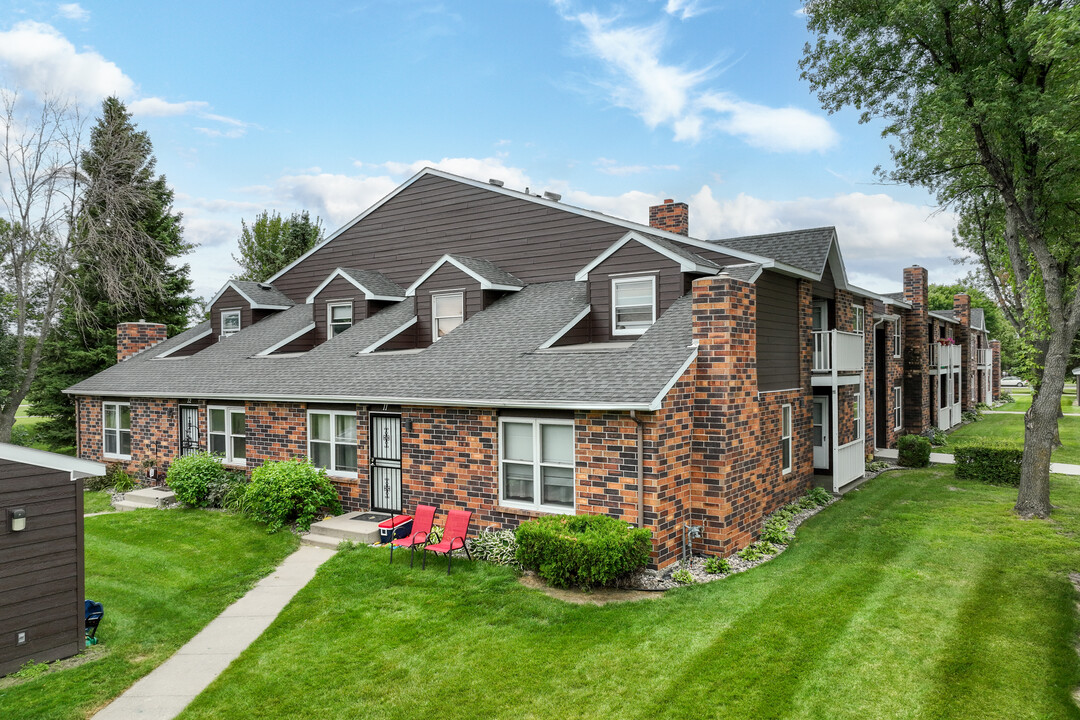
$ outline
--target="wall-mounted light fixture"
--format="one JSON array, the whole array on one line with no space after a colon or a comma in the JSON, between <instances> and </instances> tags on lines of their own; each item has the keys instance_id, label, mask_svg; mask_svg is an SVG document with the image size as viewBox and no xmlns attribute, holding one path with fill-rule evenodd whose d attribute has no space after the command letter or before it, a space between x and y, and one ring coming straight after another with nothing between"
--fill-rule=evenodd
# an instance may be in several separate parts
<instances>
[{"instance_id":1,"label":"wall-mounted light fixture","mask_svg":"<svg viewBox=\"0 0 1080 720\"><path fill-rule=\"evenodd\" d=\"M10 510L10 525L11 531L15 532L24 531L26 526L26 518L25 509L21 508Z\"/></svg>"},{"instance_id":2,"label":"wall-mounted light fixture","mask_svg":"<svg viewBox=\"0 0 1080 720\"><path fill-rule=\"evenodd\" d=\"M406 432L412 432L412 421L408 419L403 419L401 422L402 429Z\"/></svg>"}]
</instances>

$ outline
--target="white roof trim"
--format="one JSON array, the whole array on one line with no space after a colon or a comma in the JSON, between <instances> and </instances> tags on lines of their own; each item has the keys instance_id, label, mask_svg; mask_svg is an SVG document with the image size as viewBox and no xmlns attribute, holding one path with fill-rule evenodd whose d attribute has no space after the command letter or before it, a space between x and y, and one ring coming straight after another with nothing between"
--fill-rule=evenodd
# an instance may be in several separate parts
<instances>
[{"instance_id":1,"label":"white roof trim","mask_svg":"<svg viewBox=\"0 0 1080 720\"><path fill-rule=\"evenodd\" d=\"M700 240L626 220L503 187L496 186L484 181L474 180L429 167L421 170L374 204L327 236L325 240L298 258L266 281L272 283L294 267L338 237L355 224L374 212L423 177L433 176L465 184L477 188L530 202L635 231L662 237L684 245L729 255L792 275L812 279L821 279L810 272L761 256L727 247L719 243Z\"/></svg>"},{"instance_id":2,"label":"white roof trim","mask_svg":"<svg viewBox=\"0 0 1080 720\"><path fill-rule=\"evenodd\" d=\"M671 379L667 382L647 408L651 411L660 410L667 394L682 377L686 372L692 363L696 360L698 354L698 350L696 346L688 358L675 373Z\"/></svg>"},{"instance_id":3,"label":"white roof trim","mask_svg":"<svg viewBox=\"0 0 1080 720\"><path fill-rule=\"evenodd\" d=\"M538 350L548 349L574 327L579 322L585 318L591 311L591 305L587 306L543 344L539 346Z\"/></svg>"},{"instance_id":4,"label":"white roof trim","mask_svg":"<svg viewBox=\"0 0 1080 720\"><path fill-rule=\"evenodd\" d=\"M382 301L400 301L404 299L404 296L387 296L376 294L363 285L350 275L342 268L338 267L319 286L308 295L305 302L311 305L320 292L324 289L337 277L343 277L355 287L362 292L367 300Z\"/></svg>"},{"instance_id":5,"label":"white roof trim","mask_svg":"<svg viewBox=\"0 0 1080 720\"><path fill-rule=\"evenodd\" d=\"M450 254L446 254L436 261L431 267L406 289L406 296L414 296L417 288L443 265L448 263L478 281L482 290L517 291L521 290L522 286L505 285L493 283L455 259Z\"/></svg>"},{"instance_id":6,"label":"white roof trim","mask_svg":"<svg viewBox=\"0 0 1080 720\"><path fill-rule=\"evenodd\" d=\"M155 359L167 358L174 353L182 349L211 334L213 328L208 328L208 329L171 348L160 354L155 356Z\"/></svg>"},{"instance_id":7,"label":"white roof trim","mask_svg":"<svg viewBox=\"0 0 1080 720\"><path fill-rule=\"evenodd\" d=\"M251 309L282 310L287 310L292 306L286 305L269 305L257 303L253 299L237 286L233 280L229 280L210 301L206 306L211 309L220 298L230 287L243 297L248 303Z\"/></svg>"},{"instance_id":8,"label":"white roof trim","mask_svg":"<svg viewBox=\"0 0 1080 720\"><path fill-rule=\"evenodd\" d=\"M317 324L311 323L300 330L296 332L258 353L253 357L264 357L269 355L278 349L292 342L301 337L305 334L315 329Z\"/></svg>"},{"instance_id":9,"label":"white roof trim","mask_svg":"<svg viewBox=\"0 0 1080 720\"><path fill-rule=\"evenodd\" d=\"M415 315L414 317L394 330L380 338L374 343L359 351L357 355L369 354L374 352L379 347L392 339L410 327L417 323L418 319Z\"/></svg>"},{"instance_id":10,"label":"white roof trim","mask_svg":"<svg viewBox=\"0 0 1080 720\"><path fill-rule=\"evenodd\" d=\"M587 280L590 272L624 246L632 240L641 244L679 264L681 272L699 272L705 274L714 274L718 273L718 267L709 267L699 264L664 247L635 231L630 231L610 246L583 268L575 276L575 281L581 282Z\"/></svg>"},{"instance_id":11,"label":"white roof trim","mask_svg":"<svg viewBox=\"0 0 1080 720\"><path fill-rule=\"evenodd\" d=\"M720 270L720 274L726 273L727 268L731 268L744 267L752 265L758 265L758 269L754 274L747 282L754 283L759 279L764 270L764 267L757 263L741 263L739 264L726 266Z\"/></svg>"},{"instance_id":12,"label":"white roof trim","mask_svg":"<svg viewBox=\"0 0 1080 720\"><path fill-rule=\"evenodd\" d=\"M928 311L928 315L932 316L940 320L958 325L959 321L955 318L940 314L940 311Z\"/></svg>"},{"instance_id":13,"label":"white roof trim","mask_svg":"<svg viewBox=\"0 0 1080 720\"><path fill-rule=\"evenodd\" d=\"M108 470L103 463L68 456L27 447L18 446L7 443L0 443L0 459L62 471L69 472L72 480L83 477L91 477L104 476Z\"/></svg>"}]
</instances>

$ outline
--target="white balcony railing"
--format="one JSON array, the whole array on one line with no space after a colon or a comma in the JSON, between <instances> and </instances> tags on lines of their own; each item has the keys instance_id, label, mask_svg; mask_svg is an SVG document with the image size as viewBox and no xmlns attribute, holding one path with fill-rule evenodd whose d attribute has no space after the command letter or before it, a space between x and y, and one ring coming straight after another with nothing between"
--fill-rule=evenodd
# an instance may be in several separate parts
<instances>
[{"instance_id":1,"label":"white balcony railing","mask_svg":"<svg viewBox=\"0 0 1080 720\"><path fill-rule=\"evenodd\" d=\"M864 440L860 439L839 447L836 452L836 461L834 467L834 485L837 489L863 476L865 471L865 455Z\"/></svg>"},{"instance_id":2,"label":"white balcony railing","mask_svg":"<svg viewBox=\"0 0 1080 720\"><path fill-rule=\"evenodd\" d=\"M929 343L929 354L928 365L932 368L940 367L940 349L942 346L935 342Z\"/></svg>"},{"instance_id":3,"label":"white balcony railing","mask_svg":"<svg viewBox=\"0 0 1080 720\"><path fill-rule=\"evenodd\" d=\"M951 427L951 413L950 406L946 406L946 407L938 409L936 426L940 429L945 430Z\"/></svg>"},{"instance_id":4,"label":"white balcony railing","mask_svg":"<svg viewBox=\"0 0 1080 720\"><path fill-rule=\"evenodd\" d=\"M813 363L812 368L814 372L848 372L852 371L863 372L865 363L864 346L865 339L863 334L834 331L813 331Z\"/></svg>"},{"instance_id":5,"label":"white balcony railing","mask_svg":"<svg viewBox=\"0 0 1080 720\"><path fill-rule=\"evenodd\" d=\"M944 346L947 356L948 366L952 368L960 368L962 365L962 350L961 346L955 345L950 346Z\"/></svg>"},{"instance_id":6,"label":"white balcony railing","mask_svg":"<svg viewBox=\"0 0 1080 720\"><path fill-rule=\"evenodd\" d=\"M942 345L936 342L929 343L929 367L934 368L943 368L950 367L957 368L961 367L962 361L962 348L957 345Z\"/></svg>"},{"instance_id":7,"label":"white balcony railing","mask_svg":"<svg viewBox=\"0 0 1080 720\"><path fill-rule=\"evenodd\" d=\"M984 367L990 367L993 363L993 349L978 349L979 357L979 366Z\"/></svg>"}]
</instances>

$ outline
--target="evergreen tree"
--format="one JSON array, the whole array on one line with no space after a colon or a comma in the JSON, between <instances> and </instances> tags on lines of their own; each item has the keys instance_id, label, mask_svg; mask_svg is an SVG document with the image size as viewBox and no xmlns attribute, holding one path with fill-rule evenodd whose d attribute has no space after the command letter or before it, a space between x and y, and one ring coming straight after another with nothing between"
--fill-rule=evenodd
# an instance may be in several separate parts
<instances>
[{"instance_id":1,"label":"evergreen tree","mask_svg":"<svg viewBox=\"0 0 1080 720\"><path fill-rule=\"evenodd\" d=\"M80 263L72 273L70 290L65 295L56 329L48 341L38 375L29 396L32 414L51 418L35 427L36 439L58 449L75 445L74 402L62 390L115 364L117 323L138 319L165 324L170 336L186 328L188 312L194 304L188 264L174 265L172 260L190 251L192 246L183 239L180 214L172 210L173 193L163 176L155 176L155 159L148 133L138 131L122 101L112 97L103 101L102 114L91 132L89 148L81 154L81 163L88 188L76 225L81 228L93 223L110 228L123 226L122 232L140 234L162 251L152 262L155 277L131 271L126 278L132 285L129 302L121 306L111 302L98 265L91 260Z\"/></svg>"},{"instance_id":2,"label":"evergreen tree","mask_svg":"<svg viewBox=\"0 0 1080 720\"><path fill-rule=\"evenodd\" d=\"M281 270L316 245L324 237L320 218L316 218L313 223L307 211L292 214L289 218L284 218L277 213L264 210L249 227L242 219L242 229L238 244L240 255L232 257L241 267L243 271L236 279L263 282Z\"/></svg>"}]
</instances>

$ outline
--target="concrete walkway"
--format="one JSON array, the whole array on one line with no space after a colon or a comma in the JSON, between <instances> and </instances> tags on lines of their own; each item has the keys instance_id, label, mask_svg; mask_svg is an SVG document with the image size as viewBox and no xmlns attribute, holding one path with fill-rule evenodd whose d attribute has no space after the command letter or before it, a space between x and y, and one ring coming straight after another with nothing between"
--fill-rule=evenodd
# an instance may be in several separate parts
<instances>
[{"instance_id":1,"label":"concrete walkway","mask_svg":"<svg viewBox=\"0 0 1080 720\"><path fill-rule=\"evenodd\" d=\"M1051 473L1068 475L1073 476L1080 476L1080 465L1051 462L1050 469ZM952 454L940 453L931 452L930 457L931 463L944 464L956 464ZM885 449L879 448L875 450L875 457L892 460L898 459L898 449Z\"/></svg>"},{"instance_id":2,"label":"concrete walkway","mask_svg":"<svg viewBox=\"0 0 1080 720\"><path fill-rule=\"evenodd\" d=\"M126 720L134 718L152 718L156 720L172 720L266 629L297 592L313 578L318 567L335 554L334 550L304 545L283 561L279 567L223 612L170 658L93 716L96 720Z\"/></svg>"}]
</instances>

